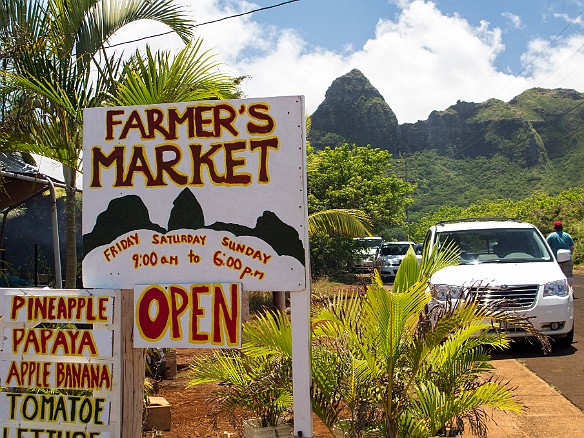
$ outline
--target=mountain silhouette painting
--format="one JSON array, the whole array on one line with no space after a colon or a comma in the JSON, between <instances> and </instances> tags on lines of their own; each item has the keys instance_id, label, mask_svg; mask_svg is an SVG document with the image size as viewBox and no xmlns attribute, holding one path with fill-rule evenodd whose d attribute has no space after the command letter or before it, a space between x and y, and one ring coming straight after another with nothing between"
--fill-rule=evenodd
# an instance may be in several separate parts
<instances>
[{"instance_id":1,"label":"mountain silhouette painting","mask_svg":"<svg viewBox=\"0 0 584 438\"><path fill-rule=\"evenodd\" d=\"M204 219L204 212L200 204L190 189L186 188L174 199L168 223L168 230L150 220L148 209L140 197L136 195L129 195L114 199L109 204L106 210L100 213L97 217L95 225L91 232L83 235L83 241L84 257L97 247L111 243L116 239L129 232L141 229L151 230L163 234L179 229L188 229L195 230L206 229L229 232L236 236L251 236L262 240L272 247L277 254L290 256L296 259L305 267L305 252L303 243L296 229L280 220L276 214L271 211L267 210L257 219L255 227L251 228L240 224L219 222L206 226Z\"/></svg>"},{"instance_id":2,"label":"mountain silhouette painting","mask_svg":"<svg viewBox=\"0 0 584 438\"><path fill-rule=\"evenodd\" d=\"M83 235L83 244L84 256L97 247L102 245L111 243L120 236L131 231L138 229L148 229L163 234L167 232L164 228L154 223L150 220L149 213L147 208L140 197L136 195L128 195L123 197L111 200L106 210L98 215L93 230L89 233Z\"/></svg>"}]
</instances>

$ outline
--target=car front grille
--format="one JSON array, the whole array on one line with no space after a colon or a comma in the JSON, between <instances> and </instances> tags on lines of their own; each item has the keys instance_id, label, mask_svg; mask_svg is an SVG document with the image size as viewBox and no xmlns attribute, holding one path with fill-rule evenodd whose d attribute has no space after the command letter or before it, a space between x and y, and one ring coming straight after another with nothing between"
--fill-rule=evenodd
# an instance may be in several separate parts
<instances>
[{"instance_id":1,"label":"car front grille","mask_svg":"<svg viewBox=\"0 0 584 438\"><path fill-rule=\"evenodd\" d=\"M529 308L534 305L537 297L538 285L515 285L511 286L489 287L472 287L470 293L473 298L478 298L479 302L486 305L496 305L501 308L517 309L524 308Z\"/></svg>"}]
</instances>

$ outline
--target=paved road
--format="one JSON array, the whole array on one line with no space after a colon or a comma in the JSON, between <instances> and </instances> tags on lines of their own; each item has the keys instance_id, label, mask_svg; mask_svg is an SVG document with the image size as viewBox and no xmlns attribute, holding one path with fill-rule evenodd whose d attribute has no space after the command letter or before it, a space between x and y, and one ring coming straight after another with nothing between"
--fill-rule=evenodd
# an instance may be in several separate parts
<instances>
[{"instance_id":1,"label":"paved road","mask_svg":"<svg viewBox=\"0 0 584 438\"><path fill-rule=\"evenodd\" d=\"M501 358L509 355L519 360L535 373L555 388L581 410L584 410L584 274L576 274L575 279L575 312L574 316L575 324L575 331L574 342L570 348L554 348L550 355L544 356L539 347L535 345L522 344L514 345L507 353L494 355L493 358Z\"/></svg>"}]
</instances>

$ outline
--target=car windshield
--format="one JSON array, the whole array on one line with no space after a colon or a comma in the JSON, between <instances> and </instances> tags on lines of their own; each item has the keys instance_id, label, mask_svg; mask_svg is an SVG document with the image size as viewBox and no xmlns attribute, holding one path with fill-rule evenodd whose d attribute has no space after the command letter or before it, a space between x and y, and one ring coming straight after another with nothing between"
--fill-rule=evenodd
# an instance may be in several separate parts
<instances>
[{"instance_id":1,"label":"car windshield","mask_svg":"<svg viewBox=\"0 0 584 438\"><path fill-rule=\"evenodd\" d=\"M378 247L383 243L383 239L381 238L355 238L355 239L358 243L360 247L367 248L374 248Z\"/></svg>"},{"instance_id":2,"label":"car windshield","mask_svg":"<svg viewBox=\"0 0 584 438\"><path fill-rule=\"evenodd\" d=\"M381 247L380 251L380 255L383 256L401 255L405 255L407 251L410 246L409 244L392 244L390 245L385 245Z\"/></svg>"},{"instance_id":3,"label":"car windshield","mask_svg":"<svg viewBox=\"0 0 584 438\"><path fill-rule=\"evenodd\" d=\"M501 263L518 263L544 261L552 261L552 256L547 248L541 235L534 229L483 229L479 230L470 230L447 232L442 232L437 235L441 247L448 244L453 245L460 250L460 264Z\"/></svg>"}]
</instances>

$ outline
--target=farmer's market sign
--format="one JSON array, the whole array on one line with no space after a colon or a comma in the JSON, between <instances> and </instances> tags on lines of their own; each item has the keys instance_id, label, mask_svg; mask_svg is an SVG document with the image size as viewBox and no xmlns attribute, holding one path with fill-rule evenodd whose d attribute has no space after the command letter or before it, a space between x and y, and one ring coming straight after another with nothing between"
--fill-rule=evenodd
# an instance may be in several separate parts
<instances>
[{"instance_id":1,"label":"farmer's market sign","mask_svg":"<svg viewBox=\"0 0 584 438\"><path fill-rule=\"evenodd\" d=\"M114 305L119 298L119 291L12 289L0 289L0 386L4 387L0 395L0 438L107 438L120 436L119 399L120 316ZM34 389L40 393L17 392L15 388ZM63 392L77 389L77 393ZM84 324L78 329L74 324Z\"/></svg>"},{"instance_id":2,"label":"farmer's market sign","mask_svg":"<svg viewBox=\"0 0 584 438\"><path fill-rule=\"evenodd\" d=\"M144 106L88 109L84 111L83 278L85 287L132 288L137 284L224 283L241 283L246 290L304 290L306 285L305 269L307 240L306 219L304 110L302 96L165 104Z\"/></svg>"}]
</instances>

